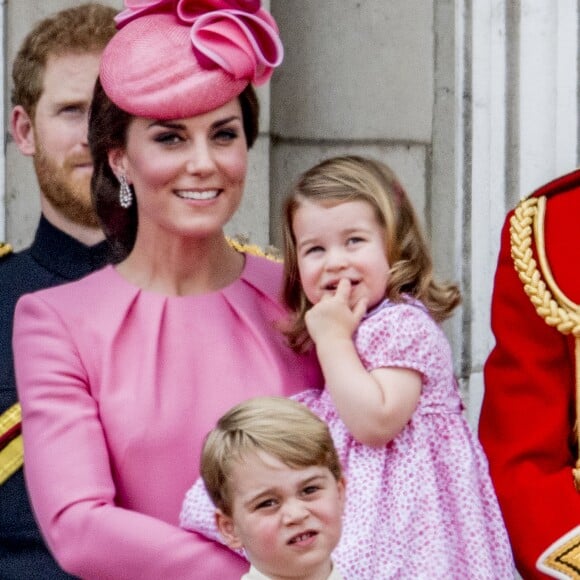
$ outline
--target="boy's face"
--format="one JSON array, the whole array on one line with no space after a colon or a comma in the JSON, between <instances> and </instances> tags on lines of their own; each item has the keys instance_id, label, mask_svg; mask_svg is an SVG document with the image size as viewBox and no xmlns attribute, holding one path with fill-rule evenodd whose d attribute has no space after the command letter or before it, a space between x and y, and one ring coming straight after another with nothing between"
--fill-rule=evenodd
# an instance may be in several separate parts
<instances>
[{"instance_id":1,"label":"boy's face","mask_svg":"<svg viewBox=\"0 0 580 580\"><path fill-rule=\"evenodd\" d=\"M272 578L315 577L326 578L331 569L330 555L340 539L345 493L344 480L337 481L327 467L317 466L294 469L269 454L257 451L234 465L231 476L232 517L228 517L218 510L216 518L219 529L231 548L244 548L252 564L262 573Z\"/></svg>"}]
</instances>

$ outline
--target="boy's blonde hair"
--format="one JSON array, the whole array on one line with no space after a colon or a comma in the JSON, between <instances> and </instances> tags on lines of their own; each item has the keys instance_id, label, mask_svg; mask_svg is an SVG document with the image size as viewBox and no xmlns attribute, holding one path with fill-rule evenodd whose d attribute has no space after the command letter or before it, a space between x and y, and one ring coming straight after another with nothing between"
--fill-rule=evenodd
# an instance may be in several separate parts
<instances>
[{"instance_id":1,"label":"boy's blonde hair","mask_svg":"<svg viewBox=\"0 0 580 580\"><path fill-rule=\"evenodd\" d=\"M281 397L258 397L246 401L234 407L219 419L215 428L207 435L202 451L200 472L208 493L216 507L228 516L232 516L231 477L233 465L243 461L249 455L261 451L273 456L290 467L298 469L313 466L327 467L338 482L343 475L335 447L326 424L315 415L305 406L295 401Z\"/></svg>"},{"instance_id":2,"label":"boy's blonde hair","mask_svg":"<svg viewBox=\"0 0 580 580\"><path fill-rule=\"evenodd\" d=\"M386 256L391 269L386 297L395 302L402 302L405 294L421 301L436 321L440 322L449 316L462 299L457 285L448 283L441 284L434 281L432 260L419 221L406 193L392 170L381 162L357 156L340 156L325 160L304 173L294 185L285 203L283 216L284 258L284 280L283 297L286 304L294 314L293 322L285 332L293 349L302 350L308 346L309 340L304 320L305 313L311 306L301 287L297 263L296 242L292 227L295 213L304 201L330 205L353 201L365 201L373 208L379 224L384 228L385 236L384 240Z\"/></svg>"}]
</instances>

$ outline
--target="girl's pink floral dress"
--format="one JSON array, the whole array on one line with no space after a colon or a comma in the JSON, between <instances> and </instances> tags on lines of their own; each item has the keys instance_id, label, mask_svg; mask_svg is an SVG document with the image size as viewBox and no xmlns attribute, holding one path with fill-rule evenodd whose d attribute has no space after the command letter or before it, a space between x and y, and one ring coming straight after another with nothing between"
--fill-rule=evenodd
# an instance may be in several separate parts
<instances>
[{"instance_id":1,"label":"girl's pink floral dress","mask_svg":"<svg viewBox=\"0 0 580 580\"><path fill-rule=\"evenodd\" d=\"M365 367L369 371L382 367L410 368L421 374L423 381L422 393L416 411L402 432L385 446L374 448L359 443L352 437L339 417L328 391L309 390L292 397L302 402L328 423L347 478L347 497L341 541L333 553L334 562L347 580L436 579L502 580L514 578L514 568L509 541L489 475L487 461L478 440L466 421L452 366L451 350L445 335L420 302L394 303L386 300L366 315L355 335L355 345ZM182 525L216 537L212 509L208 510L203 488L198 482L187 495L182 514ZM212 515L208 526L208 513Z\"/></svg>"}]
</instances>

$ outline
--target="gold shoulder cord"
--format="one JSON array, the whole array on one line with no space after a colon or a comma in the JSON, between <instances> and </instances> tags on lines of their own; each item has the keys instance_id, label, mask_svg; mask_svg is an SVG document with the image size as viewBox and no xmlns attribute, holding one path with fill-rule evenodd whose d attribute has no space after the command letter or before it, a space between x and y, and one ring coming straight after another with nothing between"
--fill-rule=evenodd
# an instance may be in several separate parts
<instances>
[{"instance_id":1,"label":"gold shoulder cord","mask_svg":"<svg viewBox=\"0 0 580 580\"><path fill-rule=\"evenodd\" d=\"M245 236L227 237L226 238L230 246L239 252L264 257L273 261L280 262L282 261L280 252L277 248L270 246L264 250L259 245L249 243Z\"/></svg>"},{"instance_id":2,"label":"gold shoulder cord","mask_svg":"<svg viewBox=\"0 0 580 580\"><path fill-rule=\"evenodd\" d=\"M578 457L573 473L576 490L580 493L580 430L577 425L580 418L580 306L574 303L563 293L554 280L546 255L544 229L546 206L546 197L526 199L519 204L510 221L510 230L511 252L515 268L524 286L524 291L530 299L539 315L550 326L554 327L564 335L573 334L575 341L576 424L575 429L579 444ZM535 237L539 268L533 256L531 247L534 236Z\"/></svg>"}]
</instances>

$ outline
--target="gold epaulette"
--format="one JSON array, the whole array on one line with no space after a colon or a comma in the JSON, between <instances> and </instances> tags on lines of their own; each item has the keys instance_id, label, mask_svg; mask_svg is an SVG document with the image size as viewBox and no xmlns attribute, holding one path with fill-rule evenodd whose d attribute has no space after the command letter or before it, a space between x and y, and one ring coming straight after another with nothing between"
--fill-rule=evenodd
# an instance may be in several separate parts
<instances>
[{"instance_id":1,"label":"gold epaulette","mask_svg":"<svg viewBox=\"0 0 580 580\"><path fill-rule=\"evenodd\" d=\"M9 244L4 242L0 242L0 258L1 258L10 254L13 252L13 247Z\"/></svg>"},{"instance_id":2,"label":"gold epaulette","mask_svg":"<svg viewBox=\"0 0 580 580\"><path fill-rule=\"evenodd\" d=\"M580 306L571 301L558 286L552 274L546 254L544 230L546 207L546 196L527 198L518 204L510 221L510 234L511 254L515 268L524 287L524 291L531 301L537 313L546 323L565 335L572 334L575 340L576 434L578 441L578 458L572 471L576 489L580 493L580 431L579 427L580 415ZM532 245L535 241L537 260L533 257Z\"/></svg>"},{"instance_id":3,"label":"gold epaulette","mask_svg":"<svg viewBox=\"0 0 580 580\"><path fill-rule=\"evenodd\" d=\"M565 580L573 579L580 580L580 525L572 530L554 543L539 557L537 564L537 568L546 574L555 578L559 578Z\"/></svg>"},{"instance_id":4,"label":"gold epaulette","mask_svg":"<svg viewBox=\"0 0 580 580\"><path fill-rule=\"evenodd\" d=\"M243 236L238 236L234 237L226 237L228 242L236 251L250 254L262 257L264 257L277 262L281 262L282 260L280 252L277 248L270 246L264 249L257 245L248 243L248 240Z\"/></svg>"},{"instance_id":5,"label":"gold epaulette","mask_svg":"<svg viewBox=\"0 0 580 580\"><path fill-rule=\"evenodd\" d=\"M21 408L18 402L6 410L0 417L0 486L13 474L22 467L24 461L23 442L21 432Z\"/></svg>"}]
</instances>

